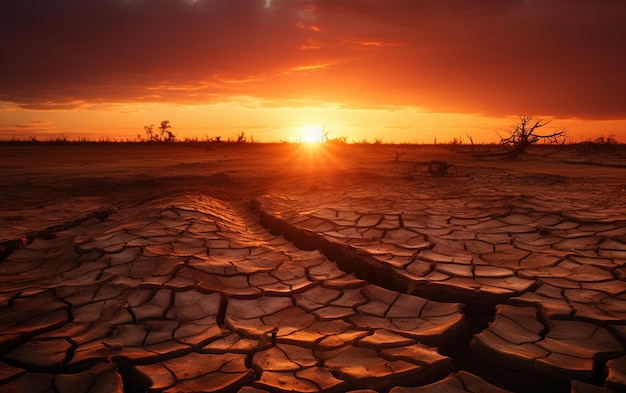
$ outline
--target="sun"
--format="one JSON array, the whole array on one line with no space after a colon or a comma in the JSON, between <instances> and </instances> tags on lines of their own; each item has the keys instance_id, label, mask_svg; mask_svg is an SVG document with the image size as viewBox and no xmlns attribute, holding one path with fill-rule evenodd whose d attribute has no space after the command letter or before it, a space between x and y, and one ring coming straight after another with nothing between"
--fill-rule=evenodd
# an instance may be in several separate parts
<instances>
[{"instance_id":1,"label":"sun","mask_svg":"<svg viewBox=\"0 0 626 393\"><path fill-rule=\"evenodd\" d=\"M323 128L319 126L313 125L310 125L302 127L300 135L300 139L303 143L316 144L321 144L324 140L324 135Z\"/></svg>"}]
</instances>

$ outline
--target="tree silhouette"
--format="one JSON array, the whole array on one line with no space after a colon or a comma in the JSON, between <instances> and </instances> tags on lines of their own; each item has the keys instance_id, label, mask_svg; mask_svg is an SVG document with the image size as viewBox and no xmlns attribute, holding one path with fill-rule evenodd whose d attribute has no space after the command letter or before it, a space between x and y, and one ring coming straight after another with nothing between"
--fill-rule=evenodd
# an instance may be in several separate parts
<instances>
[{"instance_id":1,"label":"tree silhouette","mask_svg":"<svg viewBox=\"0 0 626 393\"><path fill-rule=\"evenodd\" d=\"M327 130L326 126L324 126L321 131L322 133L321 143L325 143L329 141L329 135L331 131L332 130Z\"/></svg>"},{"instance_id":2,"label":"tree silhouette","mask_svg":"<svg viewBox=\"0 0 626 393\"><path fill-rule=\"evenodd\" d=\"M159 128L160 130L160 136L162 141L169 142L174 142L176 138L176 136L168 129L172 127L171 126L170 121L166 120L165 120L163 121L162 121Z\"/></svg>"},{"instance_id":3,"label":"tree silhouette","mask_svg":"<svg viewBox=\"0 0 626 393\"><path fill-rule=\"evenodd\" d=\"M154 125L152 124L149 126L144 126L144 130L146 134L147 140L149 142L159 141L159 137L158 135L154 133Z\"/></svg>"},{"instance_id":4,"label":"tree silhouette","mask_svg":"<svg viewBox=\"0 0 626 393\"><path fill-rule=\"evenodd\" d=\"M168 130L172 127L169 120L163 120L158 129L158 134L154 129L154 123L149 126L144 126L144 132L146 133L147 141L150 142L175 142L176 138L175 134Z\"/></svg>"},{"instance_id":5,"label":"tree silhouette","mask_svg":"<svg viewBox=\"0 0 626 393\"><path fill-rule=\"evenodd\" d=\"M561 139L563 142L567 131L563 128L557 130L550 134L536 134L537 130L545 126L551 122L550 120L546 121L542 119L534 120L534 115L528 115L524 116L519 116L519 122L512 126L508 137L504 137L500 136L501 139L500 143L506 146L510 149L507 153L509 157L514 158L528 148L532 144L542 141L551 144L557 144Z\"/></svg>"}]
</instances>

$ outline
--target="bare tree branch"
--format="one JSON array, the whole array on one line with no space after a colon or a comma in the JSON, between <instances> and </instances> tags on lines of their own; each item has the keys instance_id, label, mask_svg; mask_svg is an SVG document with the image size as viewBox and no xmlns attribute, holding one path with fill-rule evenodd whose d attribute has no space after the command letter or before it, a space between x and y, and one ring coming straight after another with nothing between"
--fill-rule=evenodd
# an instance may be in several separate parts
<instances>
[{"instance_id":1,"label":"bare tree branch","mask_svg":"<svg viewBox=\"0 0 626 393\"><path fill-rule=\"evenodd\" d=\"M533 115L520 116L518 123L512 126L508 137L503 137L498 134L501 139L500 143L510 148L508 155L513 158L524 151L529 146L540 141L550 144L558 144L560 139L564 141L566 134L565 128L559 129L550 134L537 134L537 130L551 123L551 120L545 120L541 119L535 120Z\"/></svg>"}]
</instances>

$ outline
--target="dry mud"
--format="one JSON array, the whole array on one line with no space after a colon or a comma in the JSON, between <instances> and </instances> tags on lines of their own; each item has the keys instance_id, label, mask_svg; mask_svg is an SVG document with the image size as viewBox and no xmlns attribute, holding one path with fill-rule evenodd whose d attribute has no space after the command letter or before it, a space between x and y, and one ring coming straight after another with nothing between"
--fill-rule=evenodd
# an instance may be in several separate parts
<instances>
[{"instance_id":1,"label":"dry mud","mask_svg":"<svg viewBox=\"0 0 626 393\"><path fill-rule=\"evenodd\" d=\"M626 390L626 157L622 148L575 147L537 148L514 161L481 154L469 147L359 145L311 147L293 145L21 144L0 146L0 392L339 392L361 390L392 392L605 392ZM432 176L427 169L434 159L454 165L445 176Z\"/></svg>"}]
</instances>

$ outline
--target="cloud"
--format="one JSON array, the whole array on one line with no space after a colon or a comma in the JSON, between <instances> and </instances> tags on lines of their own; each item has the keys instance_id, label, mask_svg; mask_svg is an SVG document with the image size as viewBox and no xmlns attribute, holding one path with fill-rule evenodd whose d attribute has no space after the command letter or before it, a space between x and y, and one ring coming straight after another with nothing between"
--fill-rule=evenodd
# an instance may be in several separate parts
<instances>
[{"instance_id":1,"label":"cloud","mask_svg":"<svg viewBox=\"0 0 626 393\"><path fill-rule=\"evenodd\" d=\"M308 41L289 20L298 17L289 14L290 10L274 6L269 10L264 8L264 1L253 2L245 0L187 2L178 0L89 0L62 0L54 2L35 0L2 3L2 44L10 60L0 65L1 74L15 76L2 87L2 98L8 101L46 103L41 94L66 102L86 98L100 100L128 100L145 99L146 90L164 84L190 85L201 81L210 82L222 75L234 78L248 77L274 68L283 63L285 52L298 52L298 46ZM282 37L285 33L293 38L287 41Z\"/></svg>"},{"instance_id":2,"label":"cloud","mask_svg":"<svg viewBox=\"0 0 626 393\"><path fill-rule=\"evenodd\" d=\"M55 130L56 128L55 123L51 121L34 120L27 123L19 124L15 125L15 128L23 130L46 131Z\"/></svg>"},{"instance_id":3,"label":"cloud","mask_svg":"<svg viewBox=\"0 0 626 393\"><path fill-rule=\"evenodd\" d=\"M4 51L0 69L0 100L33 109L65 110L109 103L160 102L211 104L243 96L272 100L306 100L340 102L348 106L387 105L416 106L435 111L505 115L524 113L543 113L561 117L626 118L622 95L626 88L626 58L619 38L626 36L626 4L620 0L545 0L415 1L393 0L113 0L23 0L0 3L0 45Z\"/></svg>"},{"instance_id":4,"label":"cloud","mask_svg":"<svg viewBox=\"0 0 626 393\"><path fill-rule=\"evenodd\" d=\"M33 121L11 125L4 126L0 126L0 139L8 139L15 138L19 135L29 134L34 136L38 134L53 134L57 133L56 125L53 121L33 120Z\"/></svg>"}]
</instances>

